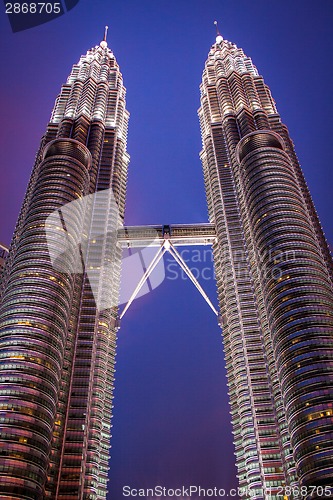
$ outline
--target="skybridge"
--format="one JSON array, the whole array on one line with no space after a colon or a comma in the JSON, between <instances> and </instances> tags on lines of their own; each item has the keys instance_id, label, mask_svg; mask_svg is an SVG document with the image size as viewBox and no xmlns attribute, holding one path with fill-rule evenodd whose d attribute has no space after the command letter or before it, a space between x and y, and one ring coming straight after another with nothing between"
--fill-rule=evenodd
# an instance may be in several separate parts
<instances>
[{"instance_id":1,"label":"skybridge","mask_svg":"<svg viewBox=\"0 0 333 500\"><path fill-rule=\"evenodd\" d=\"M185 224L163 225L153 226L155 225L141 226L125 226L118 231L118 242L120 242L123 248L154 246L159 247L162 245L163 241L167 239L174 247L179 246L191 246L212 245L216 239L215 225L208 223L201 223L199 224Z\"/></svg>"},{"instance_id":2,"label":"skybridge","mask_svg":"<svg viewBox=\"0 0 333 500\"><path fill-rule=\"evenodd\" d=\"M166 252L169 252L197 289L217 317L218 312L179 252L177 251L176 246L191 246L212 245L216 239L215 224L205 223L203 224L170 225L154 226L126 226L118 231L118 240L123 248L157 247L158 250L143 274L131 296L120 315L119 318L121 320L132 303L139 293L144 284L148 281L149 277L163 257Z\"/></svg>"}]
</instances>

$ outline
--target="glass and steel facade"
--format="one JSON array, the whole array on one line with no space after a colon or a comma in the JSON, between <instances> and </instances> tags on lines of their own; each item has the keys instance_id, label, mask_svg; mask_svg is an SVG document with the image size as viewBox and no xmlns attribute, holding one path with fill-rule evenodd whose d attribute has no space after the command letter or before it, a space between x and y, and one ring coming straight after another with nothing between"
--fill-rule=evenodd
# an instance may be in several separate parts
<instances>
[{"instance_id":1,"label":"glass and steel facade","mask_svg":"<svg viewBox=\"0 0 333 500\"><path fill-rule=\"evenodd\" d=\"M51 118L41 142L14 235L2 282L0 321L0 499L101 499L106 498L117 323L117 306L97 309L95 296L117 296L119 290L121 250L110 232L115 214L111 203L100 208L97 197L90 216L90 227L84 224L82 206L74 204L66 221L61 220L59 227L51 227L49 216L67 203L84 199L87 195L109 189L118 206L117 217L123 218L129 157L126 151L127 129L129 115L125 106L125 90L118 65L112 52L105 41L87 52L73 68L55 103ZM70 226L71 235L79 238L85 226L85 252L90 265L89 273L65 273L50 260L50 250L59 243L58 234ZM62 256L75 271L75 254ZM102 261L109 261L108 280L104 279ZM90 231L99 233L98 242L89 236Z\"/></svg>"},{"instance_id":2,"label":"glass and steel facade","mask_svg":"<svg viewBox=\"0 0 333 500\"><path fill-rule=\"evenodd\" d=\"M282 486L329 486L333 475L333 353L333 268L330 254L288 132L280 118L270 92L252 62L241 50L218 35L206 62L202 80L200 118L203 146L201 153L210 223L194 225L127 227L114 231L124 214L129 157L126 151L128 118L122 76L114 56L105 41L88 51L74 66L57 99L37 156L0 282L0 499L43 500L99 500L106 499L118 310L117 306L122 246L145 246L154 238L158 247L164 243L166 227L172 245L212 243L224 344L239 483L252 499L277 498ZM64 233L73 251L58 252ZM87 222L84 200L93 199ZM65 217L64 206L71 206Z\"/></svg>"},{"instance_id":3,"label":"glass and steel facade","mask_svg":"<svg viewBox=\"0 0 333 500\"><path fill-rule=\"evenodd\" d=\"M199 110L203 147L201 152L210 222L215 224L217 241L214 245L214 257L227 369L237 468L240 486L250 488L255 499L265 498L265 488L275 498L281 486L299 486L330 485L333 477L333 362L333 321L332 260L286 126L282 123L269 89L250 59L237 46L218 36L208 55L201 84L201 106Z\"/></svg>"}]
</instances>

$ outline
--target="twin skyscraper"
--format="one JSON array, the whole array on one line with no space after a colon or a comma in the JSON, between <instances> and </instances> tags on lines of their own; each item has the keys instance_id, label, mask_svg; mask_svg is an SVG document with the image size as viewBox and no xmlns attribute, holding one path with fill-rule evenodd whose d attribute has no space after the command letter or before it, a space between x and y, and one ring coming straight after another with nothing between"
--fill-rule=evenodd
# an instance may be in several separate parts
<instances>
[{"instance_id":1,"label":"twin skyscraper","mask_svg":"<svg viewBox=\"0 0 333 500\"><path fill-rule=\"evenodd\" d=\"M126 150L128 119L122 75L105 39L79 59L62 88L40 146L2 277L0 320L0 499L105 500L107 491L114 372L122 248L117 229L124 218L129 155ZM286 126L282 123L269 89L248 56L239 48L219 35L211 48L203 71L199 115L203 145L201 153L210 223L207 230L212 240L227 372L239 485L250 493L242 498L277 499L283 490L287 498L303 498L295 494L301 487L304 498L321 498L333 483L333 267L331 256ZM66 251L59 251L59 240L67 242Z\"/></svg>"}]
</instances>

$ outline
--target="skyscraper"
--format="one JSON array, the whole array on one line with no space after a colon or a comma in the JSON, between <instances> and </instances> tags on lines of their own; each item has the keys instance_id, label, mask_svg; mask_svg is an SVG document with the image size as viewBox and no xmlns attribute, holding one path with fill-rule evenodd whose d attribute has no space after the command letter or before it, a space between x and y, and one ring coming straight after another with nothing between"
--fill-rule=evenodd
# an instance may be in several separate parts
<instances>
[{"instance_id":1,"label":"skyscraper","mask_svg":"<svg viewBox=\"0 0 333 500\"><path fill-rule=\"evenodd\" d=\"M333 323L332 260L286 126L282 123L269 89L250 59L234 44L226 41L219 32L207 58L201 85L201 106L199 110L203 147L201 152L210 222L215 224L217 240L213 247L227 369L237 468L240 486L251 488L255 498L262 498L265 488L275 497L283 485L330 485L333 477L333 445L332 422L333 367L332 363Z\"/></svg>"},{"instance_id":2,"label":"skyscraper","mask_svg":"<svg viewBox=\"0 0 333 500\"><path fill-rule=\"evenodd\" d=\"M10 498L35 499L47 498L100 499L106 497L109 451L117 312L115 307L97 309L95 297L119 293L120 251L109 229L115 216L112 204L100 207L96 198L88 231L98 231L98 242L85 233L85 257L89 256L92 274L65 273L51 262L49 249L58 244L57 235L71 228L72 234L83 232L81 206L72 210L68 219L64 220L59 209L66 203L81 199L87 195L111 188L118 207L117 217L123 218L128 164L129 158L126 149L128 114L125 107L125 90L117 62L105 39L100 44L87 52L73 68L56 101L51 118L41 142L13 239L4 278L0 316L1 362L0 415L1 425L0 495L2 499ZM48 216L59 211L59 227L50 227ZM103 260L109 260L108 279L103 279L104 268L100 265L101 253Z\"/></svg>"},{"instance_id":3,"label":"skyscraper","mask_svg":"<svg viewBox=\"0 0 333 500\"><path fill-rule=\"evenodd\" d=\"M101 302L116 304L119 290L121 245L127 245L131 238L147 245L158 234L161 252L177 244L213 243L224 342L239 481L246 498L277 498L283 486L329 486L332 475L332 319L333 311L331 258L287 130L282 123L269 90L250 59L241 50L218 35L207 59L202 81L200 117L203 145L201 154L211 224L127 228L118 234L112 230L124 216L128 157L126 146L128 115L121 72L105 40L82 56L71 72L56 101L45 135L42 139L3 274L0 315L0 494L2 499L67 499L101 500L106 497L115 352L118 311L116 306L100 307ZM112 197L93 197L88 226L83 207L90 194L112 192ZM61 235L65 235L70 251L57 253ZM63 207L69 203L72 208L65 214Z\"/></svg>"}]
</instances>

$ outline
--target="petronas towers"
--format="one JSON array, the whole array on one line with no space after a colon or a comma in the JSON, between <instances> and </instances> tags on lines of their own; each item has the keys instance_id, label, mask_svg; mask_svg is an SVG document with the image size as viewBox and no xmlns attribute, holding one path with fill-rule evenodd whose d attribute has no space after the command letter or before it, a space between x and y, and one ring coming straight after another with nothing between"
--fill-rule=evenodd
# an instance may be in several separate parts
<instances>
[{"instance_id":1,"label":"petronas towers","mask_svg":"<svg viewBox=\"0 0 333 500\"><path fill-rule=\"evenodd\" d=\"M266 487L275 499L281 485L330 485L333 471L332 408L332 351L333 331L332 260L286 126L282 123L269 89L250 59L238 48L218 35L206 62L201 89L201 107L199 111L203 143L201 152L210 220L215 224L217 237L214 247L214 257L228 375L228 380L239 480L241 487L251 485L256 492L255 498L263 498Z\"/></svg>"},{"instance_id":2,"label":"petronas towers","mask_svg":"<svg viewBox=\"0 0 333 500\"><path fill-rule=\"evenodd\" d=\"M105 39L75 64L58 97L38 153L2 276L0 320L0 499L102 500L106 499L112 406L122 247L124 241L133 243L135 228L123 227L129 157L126 148L128 117L122 76L114 56ZM238 477L243 499L303 498L320 498L333 481L333 269L331 256L286 126L282 123L269 89L250 59L237 46L218 35L206 62L202 78L199 114L203 145L201 153L210 225L176 226L174 234L168 225L149 238L164 251L179 245L181 234L194 245L198 234L206 234L213 248L223 340L225 352Z\"/></svg>"},{"instance_id":3,"label":"petronas towers","mask_svg":"<svg viewBox=\"0 0 333 500\"><path fill-rule=\"evenodd\" d=\"M94 193L111 189L118 208L117 217L123 217L129 157L126 151L128 113L125 107L125 92L120 71L113 54L104 40L100 45L88 51L73 68L55 103L50 122L41 143L26 196L15 232L5 272L1 309L1 380L0 407L3 428L0 491L1 498L50 499L106 498L107 486L117 314L116 307L98 307L96 297L119 293L121 251L109 230L114 216L113 203L95 197L88 224L83 224L84 206L74 204ZM50 257L57 254L61 234L68 235L69 243L78 241L78 254L60 255L57 262ZM83 257L82 247L90 265L85 273L78 272L76 260ZM101 248L104 260L109 260L108 280L103 278L104 269L101 265ZM75 202L66 215L62 206ZM74 272L65 272L64 263Z\"/></svg>"}]
</instances>

